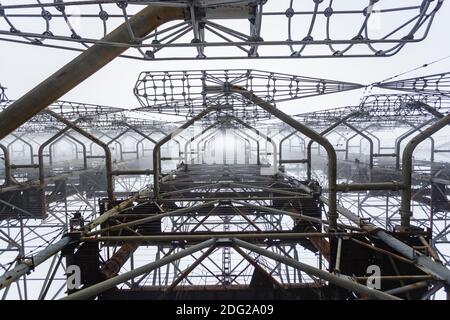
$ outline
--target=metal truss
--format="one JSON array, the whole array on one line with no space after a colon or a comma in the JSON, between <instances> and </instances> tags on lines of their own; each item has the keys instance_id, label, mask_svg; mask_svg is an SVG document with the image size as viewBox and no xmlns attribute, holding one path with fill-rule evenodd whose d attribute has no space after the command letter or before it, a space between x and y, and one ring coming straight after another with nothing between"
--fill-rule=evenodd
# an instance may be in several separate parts
<instances>
[{"instance_id":1,"label":"metal truss","mask_svg":"<svg viewBox=\"0 0 450 320\"><path fill-rule=\"evenodd\" d=\"M77 120L81 128L96 128L104 130L113 130L121 127L120 123L127 123L137 128L156 128L162 130L170 130L173 125L167 122L155 120L141 112L130 111L126 109L100 105L97 105L68 101L59 100L49 106L47 110L53 111L67 119L73 120ZM40 132L44 133L53 132L58 129L61 125L58 120L50 116L44 111L34 117L16 130L15 133L24 132L35 133ZM3 110L13 103L13 99L0 102L0 110Z\"/></svg>"},{"instance_id":2,"label":"metal truss","mask_svg":"<svg viewBox=\"0 0 450 320\"><path fill-rule=\"evenodd\" d=\"M444 95L435 94L417 94L413 95L407 94L378 94L365 96L359 106L352 106L330 109L326 109L322 111L299 114L293 116L297 119L314 126L325 126L329 125L335 121L353 113L358 115L347 120L353 123L370 124L387 127L408 126L412 124L418 125L428 120L436 118L434 114L436 111L443 114L448 114L450 111L450 100Z\"/></svg>"},{"instance_id":3,"label":"metal truss","mask_svg":"<svg viewBox=\"0 0 450 320\"><path fill-rule=\"evenodd\" d=\"M48 275L28 276L16 286L8 286L4 297L30 294L30 283L40 283L39 299L61 297L68 266L79 263L83 273L93 277L82 277L83 290L68 291L67 299L84 299L95 296L101 299L119 299L124 295L137 298L175 298L200 297L205 289L226 294L225 286L258 294L253 287L257 281L278 289L281 298L327 298L338 294L329 287L337 285L340 298L347 297L347 289L359 296L386 299L403 298L412 299L425 298L442 287L442 273L427 261L448 266L448 257L445 253L447 228L445 195L437 198L435 194L447 194L440 186L448 170L440 162L416 161L413 178L414 185L412 229L398 231L403 197L398 191L374 190L370 183L398 179L399 171L388 157L386 141L375 144L376 160L373 169L367 171L367 142L359 142L359 153L350 142L353 138L345 128L353 125L358 138L376 136L387 127L364 128L350 117L341 117L342 127L336 126L335 135L327 137L336 148L346 141L346 150L337 160L337 180L339 187L338 210L339 218L335 226L329 211L327 158L320 154L320 148L310 161L313 165L314 179L305 179L306 171L299 167L307 156L305 143L283 150L285 163L276 157L282 150L281 140L292 131L286 124L259 125L257 129L232 114L211 117L208 124L200 120L209 113L221 114L216 106L213 111L203 110L184 129L160 130L154 150L163 150L164 144L176 139L185 143L176 154L169 148L157 157L164 163L143 171L141 164L134 170L132 163L144 159L147 147L139 145L139 137L152 136L156 124L135 119L135 128L130 117L121 122L112 118L109 126L87 128L84 121L70 120L89 131L109 147L115 160L115 198L106 198L106 184L97 179L93 192L83 186L76 176L83 173L83 162L89 158L89 168L93 167L102 149L95 151L79 133L70 135L85 145L88 154L84 156L73 146L71 166L81 163L61 192L57 174L64 175L64 160L55 152L59 149L45 142L68 143L67 139L52 140L51 136L65 129L61 125L52 133L37 139L36 146L48 146L50 162L45 176L49 218L38 224L39 228L56 230L35 239L27 230L32 226L26 220L10 217L1 223L10 239L4 236L13 252L21 258L15 268L13 264L4 265L7 271L15 270L29 264L27 257L35 253L26 246L37 243L44 260L34 259L33 269L45 268L40 263L47 265ZM354 266L360 263L344 254L354 244L363 255L375 253L385 269L394 268L382 277L383 290L367 291L365 269L355 273ZM417 263L392 243L405 235L416 237L420 243L410 244L426 266L399 272L405 266ZM157 177L158 187L141 189L150 182L145 176L151 172ZM253 104L263 109L266 99L257 100L253 91L250 96ZM234 146L223 147L218 141L226 141L233 135ZM20 153L12 152L13 158L28 157L27 152L19 149ZM14 245L24 232L24 239L24 249ZM428 120L428 124L407 134L414 134L434 124ZM394 261L393 268L384 263L383 256ZM359 110L354 115L356 119L368 116ZM372 228L382 228L388 233L373 233ZM80 242L77 250L71 249L71 241ZM156 261L149 264L142 264L143 257ZM100 157L99 173L104 170L102 163L106 158ZM18 223L25 223L26 227L13 231ZM398 122L403 114L391 114ZM128 126L148 134L139 135ZM172 170L169 162L180 163ZM65 248L61 254L54 255L59 248ZM353 267L350 279L343 276L349 272ZM309 139L300 133L296 139ZM379 241L379 236L387 242L383 246ZM118 285L120 290L106 291ZM447 149L442 145L433 152ZM337 120L335 114L326 121ZM365 183L371 191L363 191ZM359 223L350 211L356 212ZM61 232L68 232L60 241ZM19 179L16 171L12 178Z\"/></svg>"},{"instance_id":4,"label":"metal truss","mask_svg":"<svg viewBox=\"0 0 450 320\"><path fill-rule=\"evenodd\" d=\"M253 119L257 120L269 118L270 114L259 108L250 101L237 94L230 92L230 87L234 85L241 86L270 103L277 103L314 96L356 89L363 87L358 84L322 79L254 70L195 70L189 71L145 72L141 73L135 86L134 92L142 107L136 110L173 114L181 114L191 118L209 106L213 105L218 107L221 113L234 115L245 120Z\"/></svg>"},{"instance_id":5,"label":"metal truss","mask_svg":"<svg viewBox=\"0 0 450 320\"><path fill-rule=\"evenodd\" d=\"M262 19L286 17L291 31L298 17L309 16L312 20L306 38L296 43L292 33L282 45L288 46L292 57L306 57L310 46L330 45L331 56L353 56L357 44L382 57L394 54L408 42L420 40L419 33L425 36L442 1L421 1L417 6L374 9L374 0L358 11L338 6L338 2L316 1L297 8L299 2L289 1L287 11L270 11L275 2L233 1L198 1L142 2L63 2L45 3L30 1L29 5L13 4L0 6L1 17L16 28L12 21L33 17L31 11L41 11L49 35L15 33L15 37L37 38L43 46L58 38L52 24L61 18L69 27L73 42L90 48L26 96L16 101L3 100L0 121L2 157L0 199L0 293L3 299L202 299L213 293L220 299L253 297L265 299L440 299L450 288L449 226L448 221L450 172L448 139L450 119L445 74L372 85L387 89L401 89L407 93L366 95L359 105L289 116L276 106L284 101L361 88L358 84L252 70L226 70L142 72L134 90L143 107L134 110L62 101L50 101L48 91L55 99L132 45L146 58L154 58L144 45L150 40L153 51L166 50L185 46L177 28L185 27L186 35L193 30L195 40L190 45L199 58L218 57L208 54L214 45L202 38L215 29L250 42L238 44L249 57L260 57L271 42L251 39L214 22L218 18L242 18L254 14L250 37L264 36ZM101 8L100 20L107 35L110 20L124 18L125 24L101 41L84 39L72 25L69 7ZM364 12L359 33L351 40L317 42L316 28L323 17L329 28L337 15L349 20ZM416 11L412 18L378 40L371 40L369 24L372 18ZM175 122L152 120L154 112L185 116L186 120ZM379 288L371 289L369 267L380 267ZM164 21L183 20L181 25L163 26L152 20L156 11ZM84 12L79 19L100 19L97 13ZM89 65L74 77L71 72L84 63ZM12 16L14 9L30 12ZM109 11L119 5L117 16ZM401 39L396 35L410 29Z\"/></svg>"},{"instance_id":6,"label":"metal truss","mask_svg":"<svg viewBox=\"0 0 450 320\"><path fill-rule=\"evenodd\" d=\"M450 96L450 73L446 72L442 73L419 77L388 82L382 82L376 85L379 87L386 89L398 90L402 91L433 95L439 95L448 99Z\"/></svg>"},{"instance_id":7,"label":"metal truss","mask_svg":"<svg viewBox=\"0 0 450 320\"><path fill-rule=\"evenodd\" d=\"M385 57L395 55L408 43L419 42L427 37L435 15L443 4L443 0L416 0L402 5L384 1L367 1L350 5L345 1L311 1L307 3L301 0L265 1L256 0L240 1L231 0L217 1L130 1L67 1L45 2L32 0L19 2L4 0L0 6L0 40L69 50L82 51L96 44L106 44L113 47L134 48L133 52L122 55L129 58L149 60L172 59L269 58L336 57ZM145 5L165 8L177 13L176 19L145 35L134 32L131 21ZM107 38L108 34L120 23L128 28L130 41ZM344 33L336 27L344 23L347 27ZM275 25L280 27L275 31L271 28Z\"/></svg>"}]
</instances>

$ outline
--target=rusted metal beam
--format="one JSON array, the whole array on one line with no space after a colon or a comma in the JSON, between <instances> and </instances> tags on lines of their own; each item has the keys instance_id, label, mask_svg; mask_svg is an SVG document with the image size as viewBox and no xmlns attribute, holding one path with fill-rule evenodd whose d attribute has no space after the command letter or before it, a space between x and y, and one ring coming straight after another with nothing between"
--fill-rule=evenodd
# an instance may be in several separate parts
<instances>
[{"instance_id":1,"label":"rusted metal beam","mask_svg":"<svg viewBox=\"0 0 450 320\"><path fill-rule=\"evenodd\" d=\"M100 225L108 220L108 219L117 215L125 209L129 207L130 203L131 204L142 196L148 196L149 190L146 188L135 194L133 196L107 211L89 223L85 226L84 225L84 230L87 232L93 230L96 226Z\"/></svg>"},{"instance_id":2,"label":"rusted metal beam","mask_svg":"<svg viewBox=\"0 0 450 320\"><path fill-rule=\"evenodd\" d=\"M55 118L59 121L64 124L69 128L77 132L101 147L105 153L105 162L107 185L107 192L109 200L113 201L114 197L114 186L112 172L112 157L111 152L107 144L103 143L102 141L78 126L74 123L66 119L60 115L50 110L46 110L45 112Z\"/></svg>"},{"instance_id":3,"label":"rusted metal beam","mask_svg":"<svg viewBox=\"0 0 450 320\"><path fill-rule=\"evenodd\" d=\"M336 228L338 216L336 208L337 204L337 192L336 188L337 178L337 157L336 152L332 144L325 138L319 134L317 132L302 124L290 116L278 109L268 102L255 95L251 92L239 86L234 85L230 87L230 91L241 95L274 116L324 147L328 156L328 174L329 196L329 212L328 212L331 228Z\"/></svg>"},{"instance_id":4,"label":"rusted metal beam","mask_svg":"<svg viewBox=\"0 0 450 320\"><path fill-rule=\"evenodd\" d=\"M111 46L104 44L97 44L92 46L12 104L0 113L0 140L5 137L34 116L74 88L128 49L126 46ZM184 8L164 6L150 6L146 7L138 13L129 19L128 23L124 23L103 38L101 42L120 43L127 43L132 44L148 34L164 23L185 18L185 13ZM129 33L131 28L132 34Z\"/></svg>"},{"instance_id":5,"label":"rusted metal beam","mask_svg":"<svg viewBox=\"0 0 450 320\"><path fill-rule=\"evenodd\" d=\"M9 152L7 147L2 144L0 144L0 149L2 149L4 157L5 177L4 186L8 186L12 184L13 181L11 173L11 166Z\"/></svg>"},{"instance_id":6,"label":"rusted metal beam","mask_svg":"<svg viewBox=\"0 0 450 320\"><path fill-rule=\"evenodd\" d=\"M447 115L439 120L429 127L417 135L408 143L403 152L402 159L402 175L401 179L402 183L405 187L401 192L401 206L400 210L401 216L401 228L409 228L412 214L411 209L412 188L411 190L413 164L412 158L414 151L419 144L443 128L450 124L450 115Z\"/></svg>"},{"instance_id":7,"label":"rusted metal beam","mask_svg":"<svg viewBox=\"0 0 450 320\"><path fill-rule=\"evenodd\" d=\"M112 278L118 274L120 270L129 258L137 249L141 243L141 241L131 241L126 243L107 261L105 263L101 268L100 271L103 277L106 279Z\"/></svg>"}]
</instances>

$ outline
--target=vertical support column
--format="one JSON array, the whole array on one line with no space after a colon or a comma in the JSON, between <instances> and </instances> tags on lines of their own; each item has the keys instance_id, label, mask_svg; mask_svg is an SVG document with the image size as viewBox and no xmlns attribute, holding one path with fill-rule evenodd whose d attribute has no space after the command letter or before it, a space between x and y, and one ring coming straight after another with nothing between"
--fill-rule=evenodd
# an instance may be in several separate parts
<instances>
[{"instance_id":1,"label":"vertical support column","mask_svg":"<svg viewBox=\"0 0 450 320\"><path fill-rule=\"evenodd\" d=\"M47 113L55 118L73 130L77 132L98 145L104 149L105 155L106 178L107 180L107 189L108 199L113 202L114 199L114 185L112 171L112 159L111 152L107 145L97 138L91 134L80 128L73 123L56 113L48 109L46 112Z\"/></svg>"},{"instance_id":2,"label":"vertical support column","mask_svg":"<svg viewBox=\"0 0 450 320\"><path fill-rule=\"evenodd\" d=\"M337 158L335 149L329 141L318 133L299 122L267 102L245 89L238 86L231 86L231 91L240 94L260 107L300 132L311 139L317 142L324 147L327 152L328 158L328 177L329 199L329 214L330 226L332 229L336 227L338 218L337 211Z\"/></svg>"},{"instance_id":3,"label":"vertical support column","mask_svg":"<svg viewBox=\"0 0 450 320\"><path fill-rule=\"evenodd\" d=\"M34 150L32 144L25 140L21 137L18 136L14 134L11 135L16 138L7 145L8 149L13 148L11 147L14 142L18 140L24 143L24 145L27 145L30 151L30 163L33 164L34 164Z\"/></svg>"},{"instance_id":4,"label":"vertical support column","mask_svg":"<svg viewBox=\"0 0 450 320\"><path fill-rule=\"evenodd\" d=\"M395 143L396 163L396 169L399 170L400 168L400 156L401 142L409 136L418 131L420 131L420 129L434 121L434 119L431 119L417 126L410 124L408 125L412 126L412 129L411 129L396 139Z\"/></svg>"},{"instance_id":5,"label":"vertical support column","mask_svg":"<svg viewBox=\"0 0 450 320\"><path fill-rule=\"evenodd\" d=\"M312 171L312 163L311 165L312 157L312 145L314 141L315 143L314 139L312 139L308 142L307 149L307 179L311 181ZM321 136L323 136L330 132L344 122L352 117L356 116L360 114L360 112L355 112L350 114L339 120L321 132L320 133Z\"/></svg>"},{"instance_id":6,"label":"vertical support column","mask_svg":"<svg viewBox=\"0 0 450 320\"><path fill-rule=\"evenodd\" d=\"M187 128L206 115L215 110L215 108L209 108L204 110L194 117L185 123L177 129L160 140L155 146L153 152L153 157L154 185L153 189L154 191L154 195L157 199L159 197L160 187L160 183L159 178L161 171L161 156L160 152L161 146L177 136Z\"/></svg>"},{"instance_id":7,"label":"vertical support column","mask_svg":"<svg viewBox=\"0 0 450 320\"><path fill-rule=\"evenodd\" d=\"M222 147L223 155L222 153L223 159L223 164L226 165L227 155L227 150L226 146L227 138L227 132L225 128L224 128L221 130L222 134L222 139L223 143Z\"/></svg>"},{"instance_id":8,"label":"vertical support column","mask_svg":"<svg viewBox=\"0 0 450 320\"><path fill-rule=\"evenodd\" d=\"M450 124L450 115L447 115L439 120L435 123L417 135L408 143L403 152L402 159L402 181L403 187L401 191L401 207L400 211L401 215L401 227L405 229L410 228L410 221L412 214L411 208L412 186L412 172L413 168L412 163L412 159L413 153L416 147L423 141L449 124Z\"/></svg>"},{"instance_id":9,"label":"vertical support column","mask_svg":"<svg viewBox=\"0 0 450 320\"><path fill-rule=\"evenodd\" d=\"M8 148L2 144L0 144L0 149L2 149L4 156L5 177L5 180L4 185L7 186L11 185L13 181L11 173L11 167L10 158L8 150Z\"/></svg>"},{"instance_id":10,"label":"vertical support column","mask_svg":"<svg viewBox=\"0 0 450 320\"><path fill-rule=\"evenodd\" d=\"M249 163L250 158L251 146L250 140L244 137L236 132L235 131L235 135L241 139L243 142L244 140L244 149L245 147L244 154L245 159L244 160L246 165L250 164Z\"/></svg>"},{"instance_id":11,"label":"vertical support column","mask_svg":"<svg viewBox=\"0 0 450 320\"><path fill-rule=\"evenodd\" d=\"M237 140L235 137L233 143L234 141L234 163L236 166L238 162L237 157L238 148L237 145Z\"/></svg>"}]
</instances>

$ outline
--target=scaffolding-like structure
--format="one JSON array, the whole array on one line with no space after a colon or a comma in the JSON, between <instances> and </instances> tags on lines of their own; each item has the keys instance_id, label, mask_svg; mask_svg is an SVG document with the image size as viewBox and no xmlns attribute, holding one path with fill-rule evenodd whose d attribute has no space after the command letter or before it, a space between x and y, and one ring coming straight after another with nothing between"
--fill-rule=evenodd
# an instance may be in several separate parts
<instances>
[{"instance_id":1,"label":"scaffolding-like structure","mask_svg":"<svg viewBox=\"0 0 450 320\"><path fill-rule=\"evenodd\" d=\"M237 299L278 299L301 300L324 299L447 299L450 291L449 201L450 169L448 72L403 80L391 79L370 85L383 92L366 94L359 104L288 116L280 107L287 102L365 88L356 83L251 69L146 71L137 76L134 93L141 106L133 109L59 100L64 94L130 47L138 53L127 57L150 59L191 59L178 54L180 48L191 48L198 59L223 58L213 48L234 47L239 53L225 58L271 57L270 46L287 51L275 57L387 57L426 36L443 1L422 1L406 6L375 0L349 8L341 1L227 1L55 1L1 2L0 9L0 33L3 40L82 51L81 55L16 101L0 85L0 148L3 154L0 169L0 290L1 299ZM331 37L334 19L344 18L359 31L350 36ZM288 40L272 39L267 25L270 18L287 23ZM75 17L99 25L98 35L85 35L74 26ZM43 22L44 32L19 27L24 18ZM372 36L371 26L377 18L390 22L379 36ZM300 39L296 24L299 17L310 21ZM178 117L182 121L155 120L155 113ZM241 23L249 24L249 35L237 31ZM409 17L404 21L394 18L400 12ZM320 48L312 55L311 48Z\"/></svg>"}]
</instances>

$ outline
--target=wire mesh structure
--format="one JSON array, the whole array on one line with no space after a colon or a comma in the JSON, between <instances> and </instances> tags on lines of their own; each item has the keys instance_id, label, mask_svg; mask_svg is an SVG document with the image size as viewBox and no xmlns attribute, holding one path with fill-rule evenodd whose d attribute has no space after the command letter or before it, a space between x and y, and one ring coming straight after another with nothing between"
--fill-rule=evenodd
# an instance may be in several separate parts
<instances>
[{"instance_id":1,"label":"wire mesh structure","mask_svg":"<svg viewBox=\"0 0 450 320\"><path fill-rule=\"evenodd\" d=\"M351 114L355 114L355 116L348 119L349 123L369 124L371 123L385 127L397 127L408 126L411 124L420 124L435 117L434 111L445 115L450 113L450 101L445 94L441 95L436 93L430 94L402 94L375 94L364 96L360 105L343 107L295 115L294 117L299 120L310 125L320 127L327 126Z\"/></svg>"},{"instance_id":2,"label":"wire mesh structure","mask_svg":"<svg viewBox=\"0 0 450 320\"><path fill-rule=\"evenodd\" d=\"M231 86L240 86L269 102L275 104L281 102L361 88L361 85L352 83L292 75L256 70L193 70L189 71L147 72L141 73L135 86L134 92L142 107L136 110L182 115L193 116L210 106L218 107L222 111L231 113L244 119L253 119L257 120L266 118L270 116L248 100L237 94L228 91Z\"/></svg>"},{"instance_id":3,"label":"wire mesh structure","mask_svg":"<svg viewBox=\"0 0 450 320\"><path fill-rule=\"evenodd\" d=\"M134 58L154 59L270 57L270 45L279 50L277 57L308 57L313 47L316 57L387 56L395 54L407 44L425 38L443 1L414 1L400 5L385 1L225 1L31 1L1 2L0 19L9 30L2 37L43 46L52 45L86 51L18 100L8 100L2 86L0 108L0 299L83 299L116 300L135 299L228 300L261 299L422 300L450 298L450 161L450 113L446 73L396 81L397 76L368 86L359 104L290 116L279 107L285 102L330 94L329 103L334 103L332 94L364 87L357 83L247 69L164 71L141 72L133 90L142 107L134 109L57 100L131 46L138 50ZM288 34L264 29L271 17L280 27L284 21ZM44 34L20 32L37 26L32 21L43 22ZM336 35L334 25L341 18L349 28ZM159 120L154 114L170 114L169 120ZM76 19L87 21L81 30L75 25ZM110 34L112 26L126 22ZM226 52L225 47L236 49L238 53ZM384 19L377 30L376 18Z\"/></svg>"},{"instance_id":4,"label":"wire mesh structure","mask_svg":"<svg viewBox=\"0 0 450 320\"><path fill-rule=\"evenodd\" d=\"M313 168L311 178L298 165L307 162L306 138L300 134L284 148L282 142L293 130L282 121L252 124L251 120L215 109L207 117L205 108L198 110L190 126L145 120L146 108L131 112L116 108L60 101L27 123L3 142L12 162L5 169L5 184L0 190L1 230L8 230L1 243L13 262L15 254L21 257L21 265L30 263L21 250L31 256L49 254L48 274L31 273L17 286L4 291L4 298L20 295L42 299L63 297L67 274L61 261L81 267L82 289L69 289L68 298L84 297L84 288L102 286L105 279L115 279L115 274L132 275L144 261L167 259L201 247L193 256L175 260L133 279L132 286L121 286L118 290L99 292L97 299L201 298L210 291L227 297L231 286L233 298L249 290L254 296L277 298L270 289L257 293L260 285L270 286L275 283L283 298L300 299L323 299L337 296L328 292L330 283L317 276L320 268L352 275L352 282L364 282L367 261L377 261L391 280L384 282L380 295L386 292L385 298L392 298L389 292L405 281L412 284L419 278L427 284L417 291L395 295L402 298L417 299L429 296L442 288L444 282L435 280L420 268L403 269L414 263L410 256L404 266L401 259L395 263L402 276L397 275L387 257L395 255L390 246L379 243L378 236L399 238L406 232L408 236L434 240L431 252L420 248L418 243L401 238L415 254L434 263L449 266L444 235L448 233L446 214L450 208L442 182L450 178L448 165L438 161L439 151L445 151L445 145L434 148L436 159L415 161L412 230L396 232L401 197L397 191L344 191L352 184L397 180L399 172L384 151L399 133L383 138L387 122L400 123L406 118L416 123L433 120L417 103L425 104L437 111L447 115L447 109L438 95L367 95L362 105L295 116L303 123L319 131L341 120L343 124L329 140L337 151L344 143L346 152L338 161L337 181L342 184L339 203L349 207L356 202L361 219L354 223L346 210L340 209L339 228L330 233L327 197L321 190L329 185L326 176L328 159L318 149L309 160ZM263 103L323 93L317 88L329 88L328 83L309 78L301 79L309 84L305 92L293 90L293 78L257 71L255 82L251 81L253 72L231 70L211 73L209 83L204 87L197 71L157 73L159 82L175 74L179 78L197 76L191 92L201 93L205 88L219 95L244 87L254 97L260 96ZM361 142L357 153L347 126L353 125L358 138L378 136L376 161L369 172L367 145ZM181 88L168 80L164 87L177 92L172 97L183 97ZM341 243L342 261L336 265L337 248L341 235L351 239ZM2 263L8 275L16 269L5 255ZM147 179L148 175L159 171L159 161L163 162L161 179ZM361 87L333 81L331 89ZM386 230L387 234L372 234L360 226ZM169 97L160 92L154 95L167 102L166 108L173 104ZM177 141L162 152L164 137ZM60 145L71 146L71 155L58 152ZM42 230L37 238L27 233L28 227ZM301 260L310 266L307 273L294 262ZM80 241L75 251L68 242L76 236ZM39 285L38 296L29 289L31 283ZM47 253L49 248L64 248L62 253ZM340 297L355 298L345 290L340 289ZM360 259L345 255L358 249ZM287 266L276 262L282 257L290 259ZM269 245L269 249L256 254L254 250ZM366 246L384 250L380 255ZM91 227L98 219L105 220L95 228ZM213 106L216 100L207 100L205 106ZM13 246L22 235L24 243ZM41 202L39 195L42 188L45 201ZM352 289L361 293L364 288L356 286ZM24 140L31 145L21 149ZM39 155L37 164L33 161L35 153ZM113 181L113 194L107 188ZM343 122L350 113L356 116ZM154 158L156 147L160 155ZM201 121L201 113L208 121ZM212 235L218 242L210 242Z\"/></svg>"},{"instance_id":5,"label":"wire mesh structure","mask_svg":"<svg viewBox=\"0 0 450 320\"><path fill-rule=\"evenodd\" d=\"M413 92L432 95L440 95L445 97L450 98L450 73L448 72L436 74L413 78L393 81L389 82L382 82L376 85L379 87L387 89L398 90L408 92Z\"/></svg>"},{"instance_id":6,"label":"wire mesh structure","mask_svg":"<svg viewBox=\"0 0 450 320\"><path fill-rule=\"evenodd\" d=\"M82 51L96 43L122 47L132 47L136 49L125 57L152 60L158 59L229 58L271 58L392 56L397 53L408 43L421 41L427 36L435 15L441 7L443 0L416 0L403 4L386 1L363 1L350 3L344 0L310 1L295 0L271 1L250 0L246 1L163 1L63 1L45 2L37 0L21 1L4 0L0 6L0 30L1 40L70 50ZM145 5L176 7L182 9L184 17L168 24L143 37L136 36L130 26L130 20ZM121 23L128 24L130 42L109 41L105 36ZM346 23L346 30L338 30L337 25ZM280 26L272 30L272 25Z\"/></svg>"}]
</instances>

